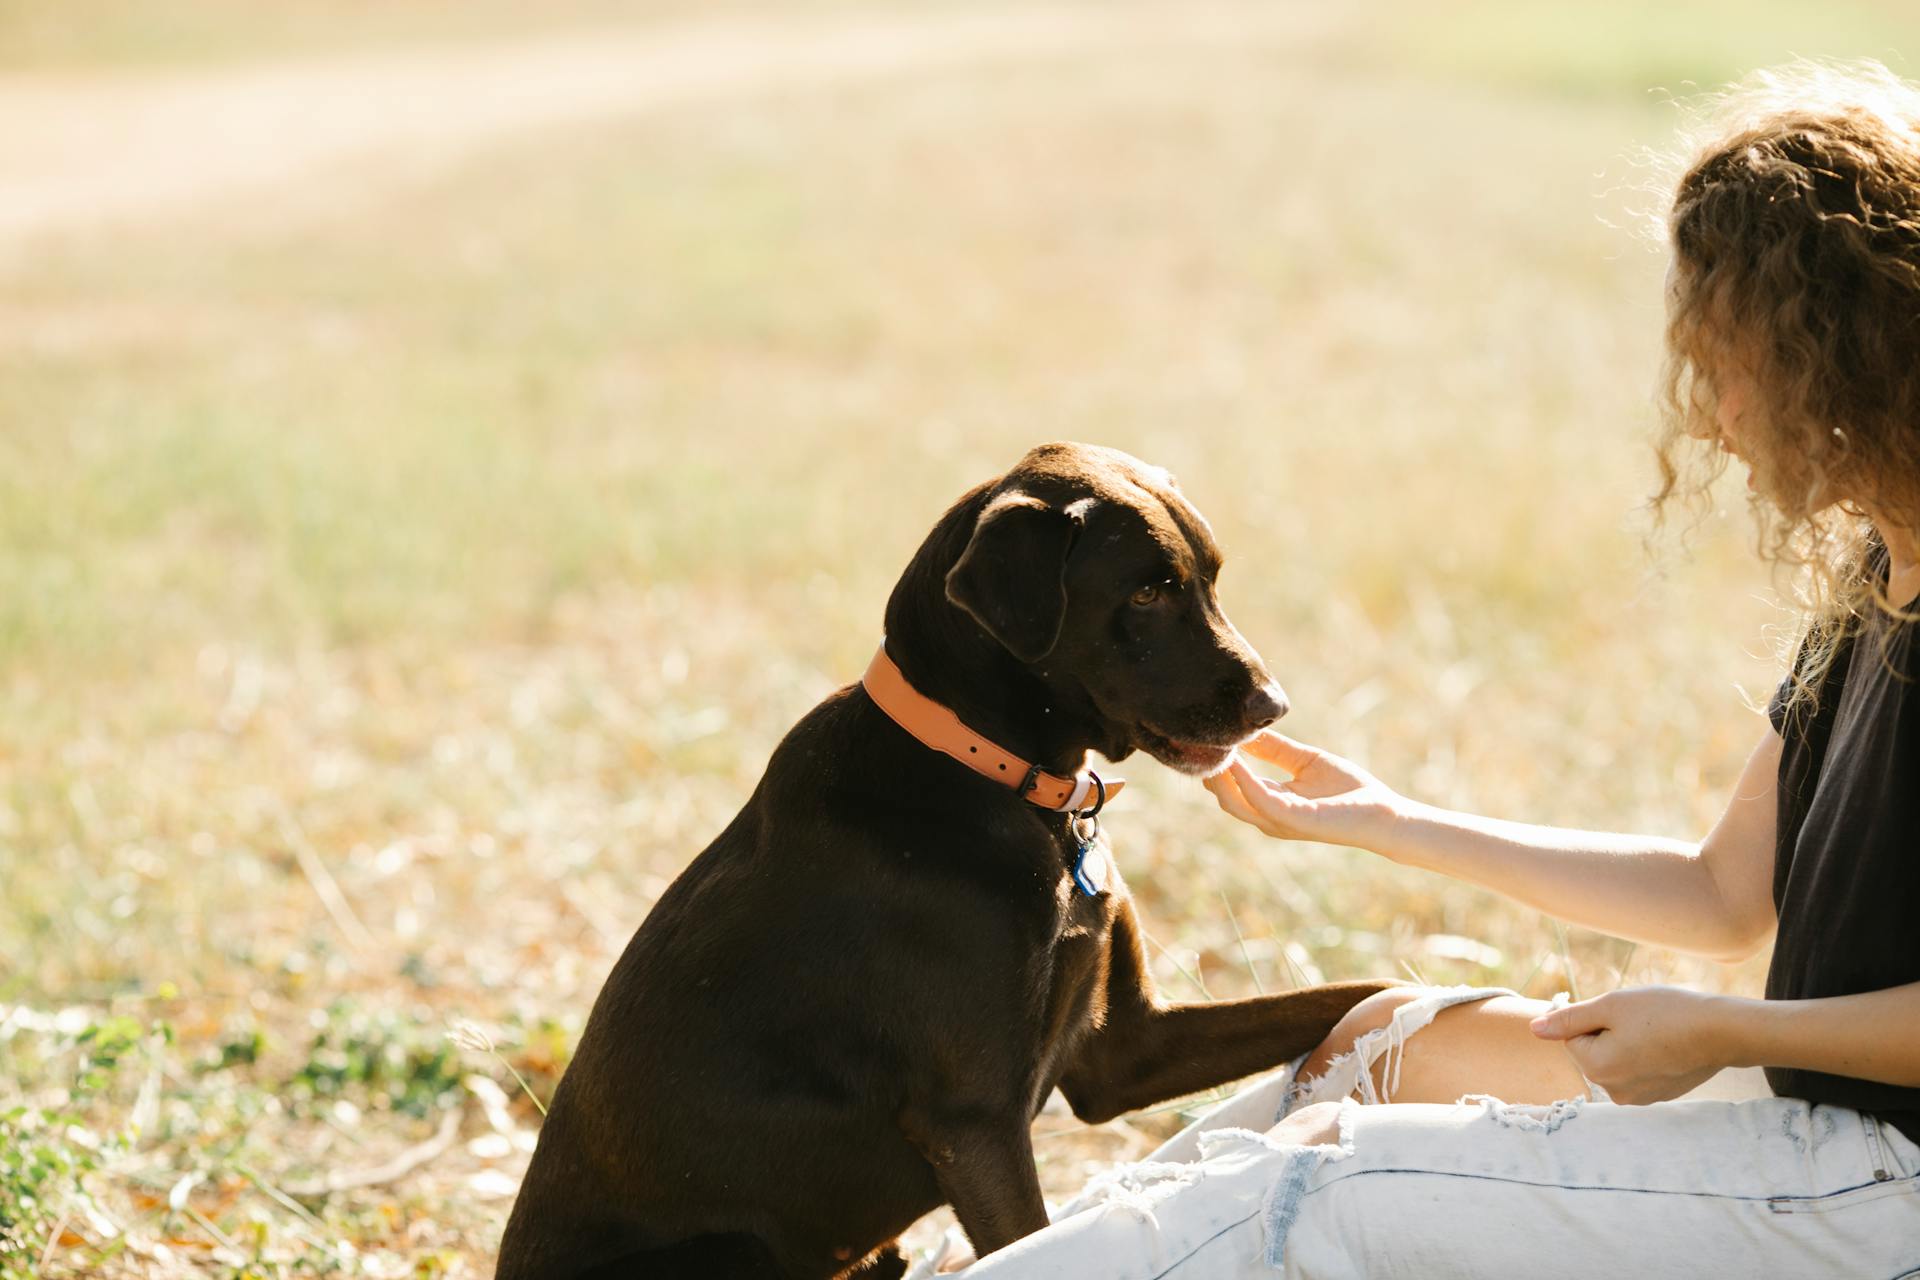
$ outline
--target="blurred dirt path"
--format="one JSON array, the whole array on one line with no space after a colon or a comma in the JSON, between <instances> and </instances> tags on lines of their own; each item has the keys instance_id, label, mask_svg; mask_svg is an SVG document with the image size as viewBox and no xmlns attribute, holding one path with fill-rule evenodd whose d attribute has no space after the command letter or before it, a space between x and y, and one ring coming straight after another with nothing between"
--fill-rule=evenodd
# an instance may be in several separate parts
<instances>
[{"instance_id":1,"label":"blurred dirt path","mask_svg":"<svg viewBox=\"0 0 1920 1280\"><path fill-rule=\"evenodd\" d=\"M276 63L207 72L0 75L0 250L19 250L41 233L87 231L287 190L324 189L323 176L348 168L356 184L366 179L356 162L386 161L383 172L413 176L460 159L488 143L574 124L732 96L936 69L958 63L1038 59L1098 44L1244 37L1249 8L1103 4L1058 8L717 21L563 35L496 46Z\"/></svg>"}]
</instances>

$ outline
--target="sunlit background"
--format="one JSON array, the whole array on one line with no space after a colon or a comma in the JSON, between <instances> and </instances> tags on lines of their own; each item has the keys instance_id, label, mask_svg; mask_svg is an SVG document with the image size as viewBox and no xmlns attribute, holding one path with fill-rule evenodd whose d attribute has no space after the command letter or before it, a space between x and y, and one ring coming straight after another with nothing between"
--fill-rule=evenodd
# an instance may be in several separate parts
<instances>
[{"instance_id":1,"label":"sunlit background","mask_svg":"<svg viewBox=\"0 0 1920 1280\"><path fill-rule=\"evenodd\" d=\"M1655 169L1687 94L1793 54L1877 56L1904 70L1920 24L1908 6L1822 3L927 3L545 0L0 0L0 1276L483 1276L548 1098L602 977L660 890L738 809L789 723L864 665L894 576L948 502L1049 438L1110 443L1172 468L1226 545L1225 603L1293 696L1290 730L1357 758L1419 798L1530 820L1699 835L1759 729L1784 614L1740 508L1648 546L1650 396L1661 324ZM1109 825L1171 994L1204 999L1360 974L1508 984L1540 996L1663 979L1757 992L1764 959L1731 970L1575 931L1487 894L1351 851L1271 842L1227 821L1198 787L1139 757ZM1181 1122L1177 1107L1088 1130L1049 1112L1035 1126L1047 1193L1063 1199L1097 1166L1143 1152Z\"/></svg>"}]
</instances>

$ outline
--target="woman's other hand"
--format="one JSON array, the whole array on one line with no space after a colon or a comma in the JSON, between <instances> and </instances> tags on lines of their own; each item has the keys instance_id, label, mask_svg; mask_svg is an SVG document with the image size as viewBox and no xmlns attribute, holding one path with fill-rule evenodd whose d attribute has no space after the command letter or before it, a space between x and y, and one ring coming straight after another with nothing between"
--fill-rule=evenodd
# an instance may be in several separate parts
<instances>
[{"instance_id":1,"label":"woman's other hand","mask_svg":"<svg viewBox=\"0 0 1920 1280\"><path fill-rule=\"evenodd\" d=\"M1625 989L1566 1006L1533 1020L1531 1031L1543 1039L1563 1041L1587 1080L1604 1088L1615 1102L1645 1104L1676 1098L1705 1081L1731 1062L1719 1048L1720 1011L1725 1002L1713 996L1675 987L1658 986Z\"/></svg>"},{"instance_id":2,"label":"woman's other hand","mask_svg":"<svg viewBox=\"0 0 1920 1280\"><path fill-rule=\"evenodd\" d=\"M1243 745L1226 770L1204 781L1225 812L1275 837L1379 849L1383 835L1407 803L1391 789L1351 762L1269 730ZM1246 764L1242 754L1278 765L1291 777L1283 783L1261 778Z\"/></svg>"}]
</instances>

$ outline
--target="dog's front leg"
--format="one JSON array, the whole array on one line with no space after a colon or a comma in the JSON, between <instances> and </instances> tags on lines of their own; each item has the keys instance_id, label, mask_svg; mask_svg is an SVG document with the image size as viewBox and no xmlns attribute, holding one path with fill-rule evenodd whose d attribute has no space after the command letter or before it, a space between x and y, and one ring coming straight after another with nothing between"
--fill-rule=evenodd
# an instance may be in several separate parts
<instances>
[{"instance_id":1,"label":"dog's front leg","mask_svg":"<svg viewBox=\"0 0 1920 1280\"><path fill-rule=\"evenodd\" d=\"M898 1117L903 1132L931 1165L944 1198L952 1206L978 1257L983 1256L1048 1225L1035 1165L1028 1123L1022 1114L923 1112L909 1108Z\"/></svg>"},{"instance_id":2,"label":"dog's front leg","mask_svg":"<svg viewBox=\"0 0 1920 1280\"><path fill-rule=\"evenodd\" d=\"M1109 1028L1088 1043L1059 1084L1078 1118L1098 1124L1133 1110L1221 1085L1282 1065L1316 1046L1350 1007L1390 984L1363 981L1330 984L1244 1000L1161 1006Z\"/></svg>"},{"instance_id":3,"label":"dog's front leg","mask_svg":"<svg viewBox=\"0 0 1920 1280\"><path fill-rule=\"evenodd\" d=\"M1114 916L1106 965L1103 1021L1081 1044L1058 1084L1078 1118L1099 1124L1126 1112L1220 1085L1281 1065L1316 1046L1350 1008L1374 992L1396 984L1382 981L1339 982L1247 999L1194 1004L1163 1004L1154 988L1131 903L1122 903Z\"/></svg>"}]
</instances>

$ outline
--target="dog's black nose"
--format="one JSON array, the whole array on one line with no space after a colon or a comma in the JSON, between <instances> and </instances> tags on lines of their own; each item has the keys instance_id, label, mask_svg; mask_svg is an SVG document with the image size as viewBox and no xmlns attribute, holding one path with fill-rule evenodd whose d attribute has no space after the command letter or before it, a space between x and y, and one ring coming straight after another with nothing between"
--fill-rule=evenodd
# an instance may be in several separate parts
<instances>
[{"instance_id":1,"label":"dog's black nose","mask_svg":"<svg viewBox=\"0 0 1920 1280\"><path fill-rule=\"evenodd\" d=\"M1260 729L1272 724L1287 713L1289 705L1285 692L1275 683L1270 681L1253 687L1243 706L1244 724L1248 730Z\"/></svg>"}]
</instances>

